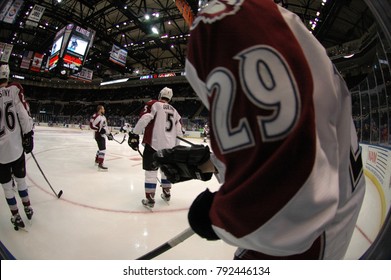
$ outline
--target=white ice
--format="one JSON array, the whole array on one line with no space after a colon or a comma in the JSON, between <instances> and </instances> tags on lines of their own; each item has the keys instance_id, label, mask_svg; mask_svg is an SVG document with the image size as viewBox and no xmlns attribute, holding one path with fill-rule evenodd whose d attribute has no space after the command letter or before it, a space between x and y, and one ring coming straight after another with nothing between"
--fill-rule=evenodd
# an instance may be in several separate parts
<instances>
[{"instance_id":1,"label":"white ice","mask_svg":"<svg viewBox=\"0 0 391 280\"><path fill-rule=\"evenodd\" d=\"M205 189L218 190L219 184L215 178L207 182L194 180L176 184L172 188L172 198L168 206L160 197L161 189L157 188L155 207L150 211L141 206L141 200L144 196L144 172L141 166L141 156L127 145L126 141L122 144L112 141L107 141L106 163L109 172L98 172L94 162L97 147L91 131L74 128L51 127L37 126L35 130L35 147L33 152L38 163L56 193L63 191L63 195L58 199L42 175L31 155L27 155L27 181L34 214L30 224L25 217L20 199L16 196L22 217L26 223L26 231L15 231L10 221L10 211L0 190L0 240L17 259L58 260L130 260L138 258L171 239L189 227L187 220L187 211L194 198ZM373 241L380 227L380 203L376 189L369 181L365 202L346 259L358 259ZM209 259L232 260L235 248L221 241L206 241L195 234L173 248L157 257L156 259L204 260ZM202 143L202 139L188 138L194 143ZM118 141L123 140L123 133L115 136Z\"/></svg>"}]
</instances>

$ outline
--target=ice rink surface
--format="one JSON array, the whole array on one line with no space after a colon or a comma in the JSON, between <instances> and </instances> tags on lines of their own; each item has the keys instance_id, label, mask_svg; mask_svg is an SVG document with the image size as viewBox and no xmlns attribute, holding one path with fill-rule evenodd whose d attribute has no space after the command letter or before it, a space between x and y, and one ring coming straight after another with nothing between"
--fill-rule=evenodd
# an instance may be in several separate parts
<instances>
[{"instance_id":1,"label":"ice rink surface","mask_svg":"<svg viewBox=\"0 0 391 280\"><path fill-rule=\"evenodd\" d=\"M97 147L92 131L75 128L50 127L36 126L34 154L37 161L56 193L63 191L63 195L58 199L45 180L31 155L26 156L27 172L27 181L34 214L32 221L28 222L18 195L16 195L21 215L26 224L26 230L15 231L10 221L11 216L2 191L0 193L0 240L17 259L33 260L130 260L138 258L164 243L188 228L187 213L189 207L196 196L207 188L213 191L220 187L215 178L207 182L193 180L172 185L172 197L169 205L160 198L161 190L158 185L156 195L156 204L152 211L147 210L140 204L144 196L144 172L141 166L141 156L130 148L126 141L122 144L112 141L107 141L105 165L109 168L109 172L98 172L94 162ZM381 224L381 207L379 195L375 186L367 179L367 191L363 206L346 259L358 259L375 239ZM235 248L221 241L207 241L195 235L155 258L163 260L232 260ZM187 139L196 144L202 143L202 139ZM115 139L122 142L123 134L117 134Z\"/></svg>"}]
</instances>

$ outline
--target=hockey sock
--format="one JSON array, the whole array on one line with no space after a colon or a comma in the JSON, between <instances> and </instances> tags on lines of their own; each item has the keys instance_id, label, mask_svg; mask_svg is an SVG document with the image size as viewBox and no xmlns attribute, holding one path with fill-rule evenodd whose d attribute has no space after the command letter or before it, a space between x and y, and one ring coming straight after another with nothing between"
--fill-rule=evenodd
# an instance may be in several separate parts
<instances>
[{"instance_id":1,"label":"hockey sock","mask_svg":"<svg viewBox=\"0 0 391 280\"><path fill-rule=\"evenodd\" d=\"M17 201L16 201L12 187L12 181L9 181L9 182L2 184L2 186L4 190L5 197L10 210L12 214L12 215L16 215L18 212Z\"/></svg>"},{"instance_id":2,"label":"hockey sock","mask_svg":"<svg viewBox=\"0 0 391 280\"><path fill-rule=\"evenodd\" d=\"M146 170L145 173L145 190L146 196L147 198L152 197L152 200L154 196L156 191L157 179L157 170L150 171Z\"/></svg>"},{"instance_id":3,"label":"hockey sock","mask_svg":"<svg viewBox=\"0 0 391 280\"><path fill-rule=\"evenodd\" d=\"M151 183L145 183L145 190L146 198L154 200L153 199L155 195L156 189L156 182L155 184Z\"/></svg>"},{"instance_id":4,"label":"hockey sock","mask_svg":"<svg viewBox=\"0 0 391 280\"><path fill-rule=\"evenodd\" d=\"M99 150L98 159L98 163L103 164L104 159L106 150L101 150L100 152Z\"/></svg>"},{"instance_id":5,"label":"hockey sock","mask_svg":"<svg viewBox=\"0 0 391 280\"><path fill-rule=\"evenodd\" d=\"M24 206L30 206L30 201L28 193L27 185L25 179L26 178L19 178L15 177L16 185L17 183L18 192Z\"/></svg>"}]
</instances>

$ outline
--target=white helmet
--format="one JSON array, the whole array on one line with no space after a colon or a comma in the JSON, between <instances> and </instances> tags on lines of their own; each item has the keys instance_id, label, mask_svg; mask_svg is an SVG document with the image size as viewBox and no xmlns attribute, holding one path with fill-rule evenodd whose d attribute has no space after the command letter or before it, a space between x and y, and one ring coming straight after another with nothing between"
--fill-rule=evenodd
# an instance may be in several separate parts
<instances>
[{"instance_id":1,"label":"white helmet","mask_svg":"<svg viewBox=\"0 0 391 280\"><path fill-rule=\"evenodd\" d=\"M165 87L160 91L159 98L157 99L168 98L166 99L171 100L173 96L173 92L171 88Z\"/></svg>"},{"instance_id":2,"label":"white helmet","mask_svg":"<svg viewBox=\"0 0 391 280\"><path fill-rule=\"evenodd\" d=\"M6 64L0 66L0 79L4 79L8 80L9 78L10 70L8 65Z\"/></svg>"}]
</instances>

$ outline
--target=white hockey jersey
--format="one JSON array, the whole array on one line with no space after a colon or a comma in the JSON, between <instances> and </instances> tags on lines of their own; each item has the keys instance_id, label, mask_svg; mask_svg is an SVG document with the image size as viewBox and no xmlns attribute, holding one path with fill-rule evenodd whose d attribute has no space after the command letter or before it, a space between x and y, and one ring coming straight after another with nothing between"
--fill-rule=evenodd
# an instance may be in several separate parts
<instances>
[{"instance_id":1,"label":"white hockey jersey","mask_svg":"<svg viewBox=\"0 0 391 280\"><path fill-rule=\"evenodd\" d=\"M106 134L108 134L107 121L106 117L103 115L96 113L91 117L90 122L90 127L93 131L94 129L94 135L99 134L99 133L102 128L106 130Z\"/></svg>"},{"instance_id":2,"label":"white hockey jersey","mask_svg":"<svg viewBox=\"0 0 391 280\"><path fill-rule=\"evenodd\" d=\"M144 134L142 143L146 143L156 150L175 147L177 141L176 137L183 135L181 130L182 126L180 121L181 117L174 107L167 103L155 100L149 100L140 113L140 118L132 131L137 134L142 134L144 129Z\"/></svg>"},{"instance_id":3,"label":"white hockey jersey","mask_svg":"<svg viewBox=\"0 0 391 280\"><path fill-rule=\"evenodd\" d=\"M127 123L123 123L125 124L121 127L120 131L121 129L121 132L125 132L126 133L131 131L132 129L132 128L131 124Z\"/></svg>"},{"instance_id":4,"label":"white hockey jersey","mask_svg":"<svg viewBox=\"0 0 391 280\"><path fill-rule=\"evenodd\" d=\"M22 135L30 132L33 128L33 121L29 114L29 108L27 103L24 98L24 92L22 86L17 83L11 83L4 87L0 87L0 163L3 164L12 162L16 160L23 154Z\"/></svg>"},{"instance_id":5,"label":"white hockey jersey","mask_svg":"<svg viewBox=\"0 0 391 280\"><path fill-rule=\"evenodd\" d=\"M351 101L349 92L343 80L335 69L322 46L305 27L296 15L268 0L222 0L209 2L208 6L200 12L192 27L186 63L186 76L191 85L210 112L211 144L216 157L224 167L225 181L216 195L210 211L212 225L217 235L226 242L241 248L261 252L267 260L273 257L295 258L311 250L320 259L343 259L353 232L365 192L360 152L351 116Z\"/></svg>"}]
</instances>

